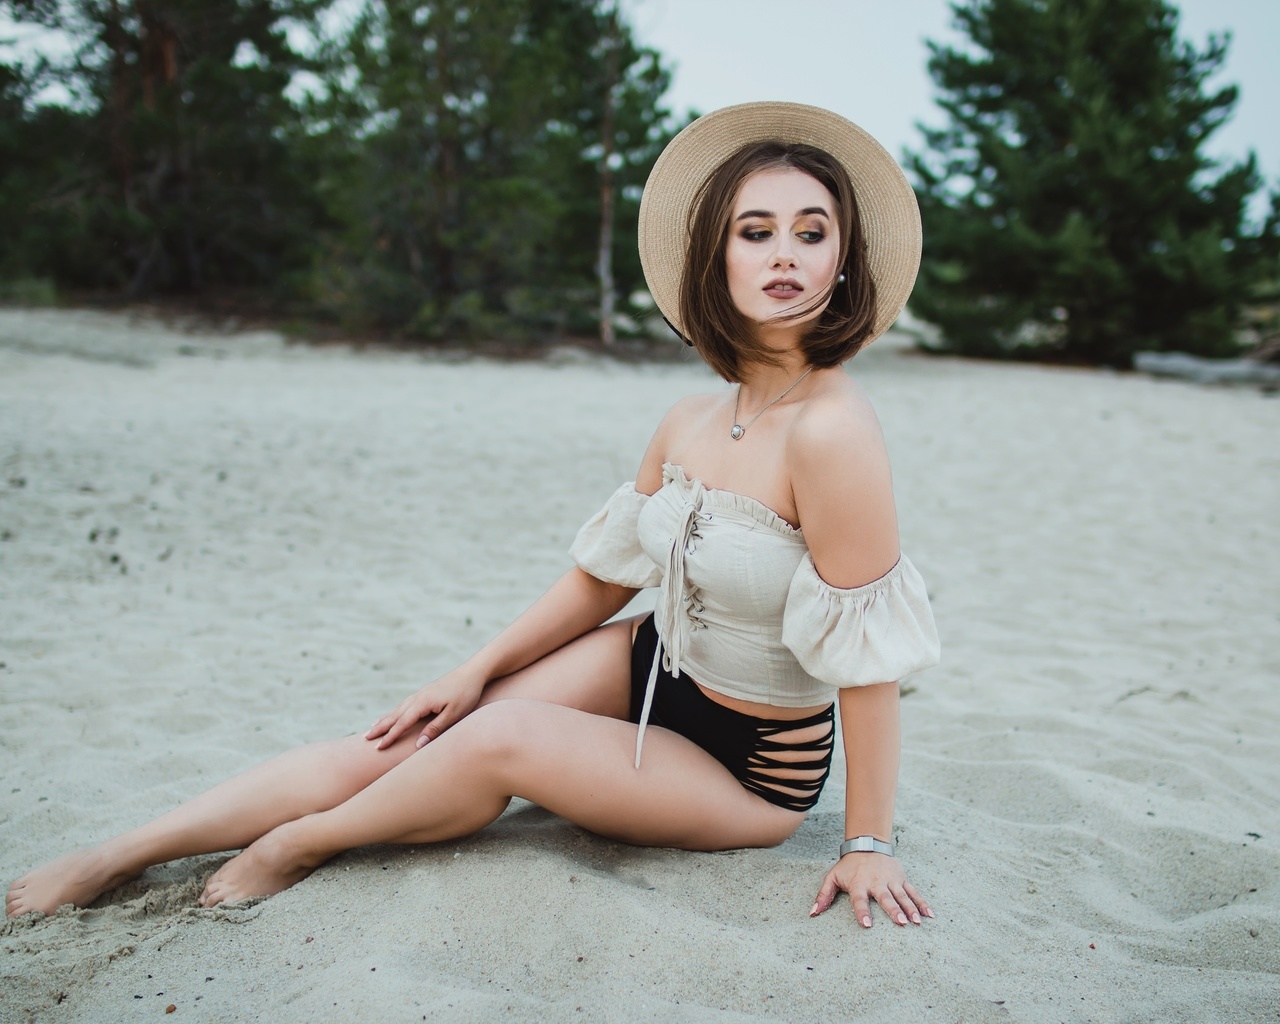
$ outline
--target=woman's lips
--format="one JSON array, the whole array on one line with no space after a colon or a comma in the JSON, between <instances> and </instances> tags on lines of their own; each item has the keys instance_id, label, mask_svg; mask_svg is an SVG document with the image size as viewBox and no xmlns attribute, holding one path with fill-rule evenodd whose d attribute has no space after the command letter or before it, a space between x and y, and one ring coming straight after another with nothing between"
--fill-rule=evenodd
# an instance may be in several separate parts
<instances>
[{"instance_id":1,"label":"woman's lips","mask_svg":"<svg viewBox=\"0 0 1280 1024\"><path fill-rule=\"evenodd\" d=\"M773 298L782 299L791 299L802 293L804 289L798 282L791 279L778 279L770 282L763 290L766 294Z\"/></svg>"}]
</instances>

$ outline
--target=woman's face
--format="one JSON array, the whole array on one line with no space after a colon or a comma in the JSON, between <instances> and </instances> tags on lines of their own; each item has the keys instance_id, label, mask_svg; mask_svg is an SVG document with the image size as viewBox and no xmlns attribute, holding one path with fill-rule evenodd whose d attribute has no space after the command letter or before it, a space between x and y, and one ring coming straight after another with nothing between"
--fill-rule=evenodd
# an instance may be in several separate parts
<instances>
[{"instance_id":1,"label":"woman's face","mask_svg":"<svg viewBox=\"0 0 1280 1024\"><path fill-rule=\"evenodd\" d=\"M808 174L792 167L760 171L744 181L731 213L725 253L729 293L738 311L751 320L766 325L772 320L778 327L794 328L814 320L827 306L822 300L837 273L840 246L834 197L821 183ZM778 320L801 309L807 310L801 318Z\"/></svg>"}]
</instances>

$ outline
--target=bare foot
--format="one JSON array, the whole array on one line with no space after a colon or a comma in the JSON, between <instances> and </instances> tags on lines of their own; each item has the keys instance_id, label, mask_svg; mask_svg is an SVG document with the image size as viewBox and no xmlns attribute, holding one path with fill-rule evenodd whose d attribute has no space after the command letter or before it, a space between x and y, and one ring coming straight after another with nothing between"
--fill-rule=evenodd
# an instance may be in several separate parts
<instances>
[{"instance_id":1,"label":"bare foot","mask_svg":"<svg viewBox=\"0 0 1280 1024\"><path fill-rule=\"evenodd\" d=\"M199 900L201 906L208 907L249 898L270 896L292 886L306 877L328 858L323 855L316 855L300 842L299 822L294 821L280 826L260 838L223 866L210 878Z\"/></svg>"},{"instance_id":2,"label":"bare foot","mask_svg":"<svg viewBox=\"0 0 1280 1024\"><path fill-rule=\"evenodd\" d=\"M52 913L66 903L82 908L103 893L137 876L137 871L120 868L118 860L110 858L100 846L66 855L38 867L11 884L6 898L6 915L11 918L34 912Z\"/></svg>"}]
</instances>

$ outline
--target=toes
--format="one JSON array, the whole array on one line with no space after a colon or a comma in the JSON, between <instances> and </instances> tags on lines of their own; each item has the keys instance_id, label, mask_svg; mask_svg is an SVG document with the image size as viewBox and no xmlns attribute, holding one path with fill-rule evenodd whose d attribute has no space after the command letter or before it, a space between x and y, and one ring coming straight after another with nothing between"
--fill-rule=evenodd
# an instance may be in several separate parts
<instances>
[{"instance_id":1,"label":"toes","mask_svg":"<svg viewBox=\"0 0 1280 1024\"><path fill-rule=\"evenodd\" d=\"M202 907L209 908L215 906L224 901L225 897L221 886L217 886L210 884L205 889L201 895L199 902Z\"/></svg>"},{"instance_id":2,"label":"toes","mask_svg":"<svg viewBox=\"0 0 1280 1024\"><path fill-rule=\"evenodd\" d=\"M15 918L33 912L36 908L32 905L25 885L20 881L12 884L6 896L6 917Z\"/></svg>"},{"instance_id":3,"label":"toes","mask_svg":"<svg viewBox=\"0 0 1280 1024\"><path fill-rule=\"evenodd\" d=\"M215 883L215 879L211 879L206 884L198 899L199 905L206 908L215 905L218 900L216 895L218 887Z\"/></svg>"}]
</instances>

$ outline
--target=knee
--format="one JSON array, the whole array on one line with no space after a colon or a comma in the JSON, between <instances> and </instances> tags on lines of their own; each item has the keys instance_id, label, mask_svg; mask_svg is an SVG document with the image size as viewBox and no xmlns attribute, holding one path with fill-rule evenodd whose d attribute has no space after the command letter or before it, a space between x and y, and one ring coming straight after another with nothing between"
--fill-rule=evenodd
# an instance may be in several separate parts
<instances>
[{"instance_id":1,"label":"knee","mask_svg":"<svg viewBox=\"0 0 1280 1024\"><path fill-rule=\"evenodd\" d=\"M542 702L513 698L500 700L477 708L440 738L451 737L451 745L460 755L473 757L485 767L507 767L519 759L520 755L530 747L530 738L539 727L537 722L539 710L545 707Z\"/></svg>"}]
</instances>

